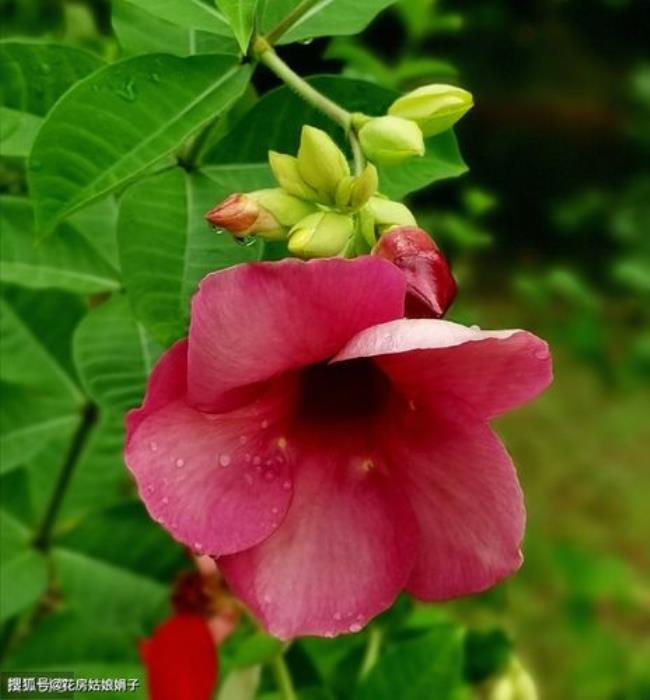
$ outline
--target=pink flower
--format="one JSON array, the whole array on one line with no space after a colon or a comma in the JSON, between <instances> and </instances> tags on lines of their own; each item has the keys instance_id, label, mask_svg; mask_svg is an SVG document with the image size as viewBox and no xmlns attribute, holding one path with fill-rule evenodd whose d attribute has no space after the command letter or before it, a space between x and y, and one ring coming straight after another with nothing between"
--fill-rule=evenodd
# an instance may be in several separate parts
<instances>
[{"instance_id":1,"label":"pink flower","mask_svg":"<svg viewBox=\"0 0 650 700\"><path fill-rule=\"evenodd\" d=\"M190 334L167 351L152 373L143 407L129 413L126 458L149 512L180 541L214 557L232 589L277 637L357 631L372 617L390 606L401 589L423 600L437 600L482 591L519 568L525 515L521 491L510 458L487 421L532 398L550 384L551 366L547 344L525 331L479 331L437 319L403 319L406 286L403 272L384 259L367 256L352 260L334 259L246 264L206 276L193 300Z\"/></svg>"}]
</instances>

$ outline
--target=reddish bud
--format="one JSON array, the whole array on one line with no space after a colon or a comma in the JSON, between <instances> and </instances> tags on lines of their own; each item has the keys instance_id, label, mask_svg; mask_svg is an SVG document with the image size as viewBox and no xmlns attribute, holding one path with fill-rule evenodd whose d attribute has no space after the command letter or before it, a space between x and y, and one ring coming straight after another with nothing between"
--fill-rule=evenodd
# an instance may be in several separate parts
<instances>
[{"instance_id":1,"label":"reddish bud","mask_svg":"<svg viewBox=\"0 0 650 700\"><path fill-rule=\"evenodd\" d=\"M206 219L212 226L226 230L233 234L244 234L250 230L257 220L260 213L260 208L256 201L244 194L233 194L206 214Z\"/></svg>"},{"instance_id":2,"label":"reddish bud","mask_svg":"<svg viewBox=\"0 0 650 700\"><path fill-rule=\"evenodd\" d=\"M208 624L205 619L197 615L183 614L176 614L159 626L151 638L142 642L140 648L142 658L147 670L149 694L150 700L210 700L216 687L218 675L218 663L215 645Z\"/></svg>"},{"instance_id":3,"label":"reddish bud","mask_svg":"<svg viewBox=\"0 0 650 700\"><path fill-rule=\"evenodd\" d=\"M424 230L410 226L400 226L391 229L382 235L371 254L387 259L403 271L407 284L407 291L405 315L410 318L441 318L456 296L456 283L451 273L448 263L436 244Z\"/></svg>"}]
</instances>

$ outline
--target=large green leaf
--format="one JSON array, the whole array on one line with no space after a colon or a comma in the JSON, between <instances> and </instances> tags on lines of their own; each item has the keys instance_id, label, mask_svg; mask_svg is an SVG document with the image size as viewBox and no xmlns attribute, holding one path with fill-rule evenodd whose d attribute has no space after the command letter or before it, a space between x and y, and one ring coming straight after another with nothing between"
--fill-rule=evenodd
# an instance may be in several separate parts
<instances>
[{"instance_id":1,"label":"large green leaf","mask_svg":"<svg viewBox=\"0 0 650 700\"><path fill-rule=\"evenodd\" d=\"M152 53L166 53L185 57L196 54L215 53L237 55L239 51L235 38L186 27L167 21L135 4L126 0L113 0L112 5L112 25L123 52L127 57Z\"/></svg>"},{"instance_id":2,"label":"large green leaf","mask_svg":"<svg viewBox=\"0 0 650 700\"><path fill-rule=\"evenodd\" d=\"M12 40L0 42L0 83L3 87L0 108L0 154L6 157L28 157L43 118L58 98L75 83L104 64L100 58L79 49L51 44Z\"/></svg>"},{"instance_id":3,"label":"large green leaf","mask_svg":"<svg viewBox=\"0 0 650 700\"><path fill-rule=\"evenodd\" d=\"M3 87L2 96L2 106L18 111L41 117L45 116L57 100L73 85L81 79L104 65L103 61L95 55L73 47L30 41L9 40L0 42L0 83Z\"/></svg>"},{"instance_id":4,"label":"large green leaf","mask_svg":"<svg viewBox=\"0 0 650 700\"><path fill-rule=\"evenodd\" d=\"M281 37L280 43L287 43L314 38L320 36L356 34L363 30L374 18L379 12L395 2L395 0L321 0ZM269 0L266 5L263 21L264 32L270 30L303 0Z\"/></svg>"},{"instance_id":5,"label":"large green leaf","mask_svg":"<svg viewBox=\"0 0 650 700\"><path fill-rule=\"evenodd\" d=\"M258 0L216 0L217 5L227 20L230 27L237 40L242 52L246 53L255 22Z\"/></svg>"},{"instance_id":6,"label":"large green leaf","mask_svg":"<svg viewBox=\"0 0 650 700\"><path fill-rule=\"evenodd\" d=\"M265 163L269 149L293 154L297 151L302 124L311 124L329 132L346 149L343 131L285 87L281 87L265 95L209 153L205 160L215 163ZM460 175L465 172L466 167L460 155L454 135L451 130L427 140L426 155L390 168L380 168L380 189L387 195L397 199L439 180ZM320 76L309 80L315 87L353 112L365 112L369 114L383 114L398 93L368 82L333 76Z\"/></svg>"},{"instance_id":7,"label":"large green leaf","mask_svg":"<svg viewBox=\"0 0 650 700\"><path fill-rule=\"evenodd\" d=\"M461 684L462 664L462 632L457 628L449 626L441 626L425 635L408 641L399 642L379 660L363 684L354 695L355 700L421 700L425 698L434 698L438 700L453 700Z\"/></svg>"},{"instance_id":8,"label":"large green leaf","mask_svg":"<svg viewBox=\"0 0 650 700\"><path fill-rule=\"evenodd\" d=\"M251 68L236 65L232 58L221 56L194 56L184 59L167 55L146 55L110 65L75 85L57 104L48 116L35 142L29 162L29 182L34 201L37 227L41 232L51 231L60 220L92 201L108 194L135 177L182 144L187 137L230 105L245 89Z\"/></svg>"},{"instance_id":9,"label":"large green leaf","mask_svg":"<svg viewBox=\"0 0 650 700\"><path fill-rule=\"evenodd\" d=\"M227 36L230 35L230 29L227 21L210 0L127 0L133 5L171 23L190 29L208 31Z\"/></svg>"},{"instance_id":10,"label":"large green leaf","mask_svg":"<svg viewBox=\"0 0 650 700\"><path fill-rule=\"evenodd\" d=\"M233 192L257 189L268 185L272 182L269 170L241 166L230 169L208 168L206 174L189 175L178 168L139 182L128 190L121 201L118 231L120 256L127 292L136 316L159 341L166 345L185 334L189 315L189 301L202 277L211 271L254 259L259 256L259 248L238 246L229 235L218 235L209 228L204 219L205 212Z\"/></svg>"},{"instance_id":11,"label":"large green leaf","mask_svg":"<svg viewBox=\"0 0 650 700\"><path fill-rule=\"evenodd\" d=\"M33 212L28 200L14 197L5 197L0 200L0 222L3 234L0 243L0 281L32 288L57 288L82 294L90 294L118 289L120 285L117 272L99 253L84 236L67 223L61 225L55 237L36 244L33 228Z\"/></svg>"},{"instance_id":12,"label":"large green leaf","mask_svg":"<svg viewBox=\"0 0 650 700\"><path fill-rule=\"evenodd\" d=\"M42 118L5 107L0 107L0 156L7 157L27 157L42 123Z\"/></svg>"},{"instance_id":13,"label":"large green leaf","mask_svg":"<svg viewBox=\"0 0 650 700\"><path fill-rule=\"evenodd\" d=\"M146 380L161 350L159 346L149 338L145 330L134 318L127 297L117 294L107 302L91 310L76 329L73 342L74 359L83 384L90 396L101 406L109 410L123 411L139 404L143 396Z\"/></svg>"},{"instance_id":14,"label":"large green leaf","mask_svg":"<svg viewBox=\"0 0 650 700\"><path fill-rule=\"evenodd\" d=\"M3 621L29 607L39 599L47 585L47 566L44 556L31 547L31 534L25 526L3 511L0 511L0 621Z\"/></svg>"},{"instance_id":15,"label":"large green leaf","mask_svg":"<svg viewBox=\"0 0 650 700\"><path fill-rule=\"evenodd\" d=\"M2 394L0 405L0 446L2 454L2 470L6 471L23 463L46 447L48 442L56 435L72 428L79 421L79 409L82 398L78 389L59 363L31 332L6 299L1 299L0 304L0 375Z\"/></svg>"}]
</instances>

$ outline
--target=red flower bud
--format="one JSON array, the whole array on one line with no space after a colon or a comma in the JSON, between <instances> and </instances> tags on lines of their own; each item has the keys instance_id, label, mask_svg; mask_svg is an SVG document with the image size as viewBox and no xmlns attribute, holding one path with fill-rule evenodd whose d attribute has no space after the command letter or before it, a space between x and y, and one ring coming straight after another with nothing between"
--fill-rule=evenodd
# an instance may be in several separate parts
<instances>
[{"instance_id":1,"label":"red flower bud","mask_svg":"<svg viewBox=\"0 0 650 700\"><path fill-rule=\"evenodd\" d=\"M140 643L140 650L143 661L147 668L147 674L149 693L148 697L152 700L210 700L216 687L218 675L218 660L214 641L207 622L202 616L186 614L176 614L157 628L151 638Z\"/></svg>"},{"instance_id":2,"label":"red flower bud","mask_svg":"<svg viewBox=\"0 0 650 700\"><path fill-rule=\"evenodd\" d=\"M256 201L244 194L233 194L206 214L206 219L213 227L224 229L233 234L242 234L248 232L257 220L260 213L260 208Z\"/></svg>"},{"instance_id":3,"label":"red flower bud","mask_svg":"<svg viewBox=\"0 0 650 700\"><path fill-rule=\"evenodd\" d=\"M406 278L407 286L407 294L404 314L409 318L439 318L443 316L455 297L457 288L448 263L436 244L424 230L410 226L400 226L391 229L382 235L373 250L372 254L389 260L402 270Z\"/></svg>"}]
</instances>

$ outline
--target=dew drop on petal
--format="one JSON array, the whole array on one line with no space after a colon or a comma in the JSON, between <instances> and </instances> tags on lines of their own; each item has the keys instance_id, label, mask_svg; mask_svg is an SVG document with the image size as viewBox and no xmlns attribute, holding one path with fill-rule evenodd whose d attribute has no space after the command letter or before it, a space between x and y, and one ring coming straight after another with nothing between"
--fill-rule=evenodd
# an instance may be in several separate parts
<instances>
[{"instance_id":1,"label":"dew drop on petal","mask_svg":"<svg viewBox=\"0 0 650 700\"><path fill-rule=\"evenodd\" d=\"M263 602L267 604L271 603L272 600L270 595L266 594L263 597Z\"/></svg>"},{"instance_id":2,"label":"dew drop on petal","mask_svg":"<svg viewBox=\"0 0 650 700\"><path fill-rule=\"evenodd\" d=\"M162 503L163 505L167 505L169 502L169 501L168 497L163 497L162 499Z\"/></svg>"},{"instance_id":3,"label":"dew drop on petal","mask_svg":"<svg viewBox=\"0 0 650 700\"><path fill-rule=\"evenodd\" d=\"M243 435L241 435L239 439L240 444L242 444L242 445L246 443L248 439L247 436Z\"/></svg>"},{"instance_id":4,"label":"dew drop on petal","mask_svg":"<svg viewBox=\"0 0 650 700\"><path fill-rule=\"evenodd\" d=\"M352 633L358 632L362 629L362 625L358 623L351 623L348 628L350 632L354 632Z\"/></svg>"},{"instance_id":5,"label":"dew drop on petal","mask_svg":"<svg viewBox=\"0 0 650 700\"><path fill-rule=\"evenodd\" d=\"M219 456L219 462L220 466L225 467L226 467L231 463L231 459L230 455L226 454L223 454Z\"/></svg>"},{"instance_id":6,"label":"dew drop on petal","mask_svg":"<svg viewBox=\"0 0 650 700\"><path fill-rule=\"evenodd\" d=\"M182 458L178 458L175 462L176 467L181 468L183 467L185 463L183 459Z\"/></svg>"},{"instance_id":7,"label":"dew drop on petal","mask_svg":"<svg viewBox=\"0 0 650 700\"><path fill-rule=\"evenodd\" d=\"M291 488L291 482L289 481L285 481L284 483L283 481L282 488L285 490L290 490Z\"/></svg>"},{"instance_id":8,"label":"dew drop on petal","mask_svg":"<svg viewBox=\"0 0 650 700\"><path fill-rule=\"evenodd\" d=\"M269 424L269 421L265 419L265 420L262 421L261 424L262 429L264 429L268 428Z\"/></svg>"},{"instance_id":9,"label":"dew drop on petal","mask_svg":"<svg viewBox=\"0 0 650 700\"><path fill-rule=\"evenodd\" d=\"M259 456L255 456L252 461L254 465L260 465L262 460L261 459Z\"/></svg>"},{"instance_id":10,"label":"dew drop on petal","mask_svg":"<svg viewBox=\"0 0 650 700\"><path fill-rule=\"evenodd\" d=\"M151 441L149 445L151 451L153 452L157 451L158 447L157 443L155 441Z\"/></svg>"},{"instance_id":11,"label":"dew drop on petal","mask_svg":"<svg viewBox=\"0 0 650 700\"><path fill-rule=\"evenodd\" d=\"M244 476L244 478L248 485L252 485L253 483L253 477L250 473L246 473Z\"/></svg>"},{"instance_id":12,"label":"dew drop on petal","mask_svg":"<svg viewBox=\"0 0 650 700\"><path fill-rule=\"evenodd\" d=\"M193 546L194 552L199 555L203 554L204 550L203 545L199 542L195 542Z\"/></svg>"},{"instance_id":13,"label":"dew drop on petal","mask_svg":"<svg viewBox=\"0 0 650 700\"><path fill-rule=\"evenodd\" d=\"M278 514L279 510L277 507L273 507L271 510L272 514Z\"/></svg>"},{"instance_id":14,"label":"dew drop on petal","mask_svg":"<svg viewBox=\"0 0 650 700\"><path fill-rule=\"evenodd\" d=\"M244 457L244 461L247 463L250 463L251 461L251 455L248 453L246 453Z\"/></svg>"},{"instance_id":15,"label":"dew drop on petal","mask_svg":"<svg viewBox=\"0 0 650 700\"><path fill-rule=\"evenodd\" d=\"M264 474L264 478L267 482L271 482L272 481L276 478L277 474L275 471L271 470L267 470Z\"/></svg>"},{"instance_id":16,"label":"dew drop on petal","mask_svg":"<svg viewBox=\"0 0 650 700\"><path fill-rule=\"evenodd\" d=\"M342 619L342 614L338 611L334 613L333 618L338 621Z\"/></svg>"}]
</instances>

